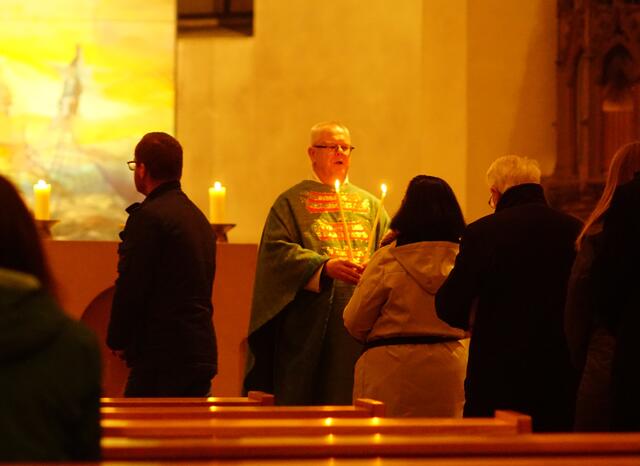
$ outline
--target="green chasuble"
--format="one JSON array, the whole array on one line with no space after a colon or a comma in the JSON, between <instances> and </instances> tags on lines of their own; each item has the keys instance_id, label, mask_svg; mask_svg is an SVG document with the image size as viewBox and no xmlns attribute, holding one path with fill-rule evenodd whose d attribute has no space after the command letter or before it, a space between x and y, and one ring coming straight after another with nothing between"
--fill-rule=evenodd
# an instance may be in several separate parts
<instances>
[{"instance_id":1,"label":"green chasuble","mask_svg":"<svg viewBox=\"0 0 640 466\"><path fill-rule=\"evenodd\" d=\"M275 394L276 404L351 404L354 366L363 348L346 332L341 314L355 287L323 275L320 281L320 292L305 290L306 285L319 267L330 258L350 258L346 241L350 241L354 262L365 263L368 259L369 236L381 202L373 195L349 183L342 186L340 196L345 219L343 223L337 195L332 187L316 181L307 180L298 184L279 196L270 210L263 232L259 249L248 341L247 371L244 383L245 390L261 390ZM373 230L375 248L388 228L389 218L383 209L378 223ZM349 233L345 235L344 222Z\"/></svg>"}]
</instances>

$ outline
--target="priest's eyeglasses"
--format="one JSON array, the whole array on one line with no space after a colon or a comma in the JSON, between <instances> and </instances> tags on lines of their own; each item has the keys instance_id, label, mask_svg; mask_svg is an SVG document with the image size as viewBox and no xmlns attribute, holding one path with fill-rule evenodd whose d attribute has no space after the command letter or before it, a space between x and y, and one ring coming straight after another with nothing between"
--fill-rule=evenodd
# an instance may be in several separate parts
<instances>
[{"instance_id":1,"label":"priest's eyeglasses","mask_svg":"<svg viewBox=\"0 0 640 466\"><path fill-rule=\"evenodd\" d=\"M128 161L126 162L128 167L131 171L135 171L136 166L138 162L134 160L130 161Z\"/></svg>"},{"instance_id":2,"label":"priest's eyeglasses","mask_svg":"<svg viewBox=\"0 0 640 466\"><path fill-rule=\"evenodd\" d=\"M356 147L344 144L339 144L323 145L318 144L312 146L319 149L326 149L332 152L338 151L339 150L343 153L347 154L354 150L355 148Z\"/></svg>"}]
</instances>

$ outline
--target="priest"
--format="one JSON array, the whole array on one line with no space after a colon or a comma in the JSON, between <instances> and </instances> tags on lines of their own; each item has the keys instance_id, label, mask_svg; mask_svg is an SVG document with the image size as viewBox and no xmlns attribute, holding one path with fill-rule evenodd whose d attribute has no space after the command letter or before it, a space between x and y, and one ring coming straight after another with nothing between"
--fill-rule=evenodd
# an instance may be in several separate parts
<instances>
[{"instance_id":1,"label":"priest","mask_svg":"<svg viewBox=\"0 0 640 466\"><path fill-rule=\"evenodd\" d=\"M374 234L373 245L377 245L387 228L389 216L383 211L375 223L380 202L376 197L349 182L347 175L353 150L349 129L337 122L323 122L312 126L308 152L314 175L282 193L270 209L262 235L258 257L248 341L247 371L244 382L244 390L262 390L275 394L276 404L289 405L335 404L351 404L354 366L362 347L346 332L341 314L358 281L370 254L369 237Z\"/></svg>"}]
</instances>

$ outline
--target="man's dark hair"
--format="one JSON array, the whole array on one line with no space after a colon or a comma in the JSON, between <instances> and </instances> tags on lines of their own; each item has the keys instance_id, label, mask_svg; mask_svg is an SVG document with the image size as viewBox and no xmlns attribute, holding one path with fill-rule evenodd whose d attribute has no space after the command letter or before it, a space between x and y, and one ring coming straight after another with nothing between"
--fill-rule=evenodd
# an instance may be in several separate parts
<instances>
[{"instance_id":1,"label":"man's dark hair","mask_svg":"<svg viewBox=\"0 0 640 466\"><path fill-rule=\"evenodd\" d=\"M136 146L134 154L135 160L144 164L151 177L155 180L162 181L180 180L182 174L183 156L183 151L179 142L173 137L163 132L151 132L144 135Z\"/></svg>"},{"instance_id":2,"label":"man's dark hair","mask_svg":"<svg viewBox=\"0 0 640 466\"><path fill-rule=\"evenodd\" d=\"M43 288L55 295L51 276L34 220L16 189L10 181L4 177L0 175L0 267L33 275L38 278Z\"/></svg>"},{"instance_id":3,"label":"man's dark hair","mask_svg":"<svg viewBox=\"0 0 640 466\"><path fill-rule=\"evenodd\" d=\"M422 241L448 241L458 243L465 227L464 217L455 195L449 185L443 180L437 177L422 175L418 175L411 180L399 209L391 221L391 228L397 232L397 246Z\"/></svg>"}]
</instances>

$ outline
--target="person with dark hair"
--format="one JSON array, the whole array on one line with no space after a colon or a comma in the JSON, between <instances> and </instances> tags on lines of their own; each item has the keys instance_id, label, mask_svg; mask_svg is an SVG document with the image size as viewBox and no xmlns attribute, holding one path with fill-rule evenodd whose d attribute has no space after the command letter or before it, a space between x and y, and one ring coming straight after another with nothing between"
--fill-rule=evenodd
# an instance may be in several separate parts
<instances>
[{"instance_id":1,"label":"person with dark hair","mask_svg":"<svg viewBox=\"0 0 640 466\"><path fill-rule=\"evenodd\" d=\"M125 397L174 397L205 396L210 393L211 380L217 371L217 352L215 332L212 320L213 309L211 300L215 269L216 244L213 232L206 217L181 189L180 180L182 172L182 148L178 141L166 133L154 132L145 135L136 146L134 160L127 162L134 175L135 188L147 198L141 203L136 203L126 209L130 216L121 235L122 242L119 247L118 275L107 336L107 345L125 359L131 369L125 390Z\"/></svg>"},{"instance_id":2,"label":"person with dark hair","mask_svg":"<svg viewBox=\"0 0 640 466\"><path fill-rule=\"evenodd\" d=\"M95 335L81 324L66 316L57 303L53 283L33 218L13 185L0 175L0 406L0 461L87 461L100 459L100 436L99 411L101 387L101 367L100 350Z\"/></svg>"},{"instance_id":3,"label":"person with dark hair","mask_svg":"<svg viewBox=\"0 0 640 466\"><path fill-rule=\"evenodd\" d=\"M496 409L515 410L531 416L533 431L566 431L572 428L577 376L572 367L563 330L563 313L569 274L575 256L574 243L582 225L578 219L549 207L540 184L541 171L536 160L513 155L497 158L486 171L490 195L489 203L496 211L468 225L461 238L460 249L453 269L436 294L436 310L439 317L454 327L472 331L465 388L464 417L493 417Z\"/></svg>"},{"instance_id":4,"label":"person with dark hair","mask_svg":"<svg viewBox=\"0 0 640 466\"><path fill-rule=\"evenodd\" d=\"M459 239L465 226L464 218L454 193L445 181L434 176L418 175L410 182L400 208L390 223L396 240L374 254L344 311L344 324L350 334L363 343L365 350L356 363L354 381L353 398L369 398L384 401L388 416L461 417L464 400L464 382L467 360L468 343L462 330L451 327L436 316L434 300L435 294L453 266L458 249Z\"/></svg>"}]
</instances>

